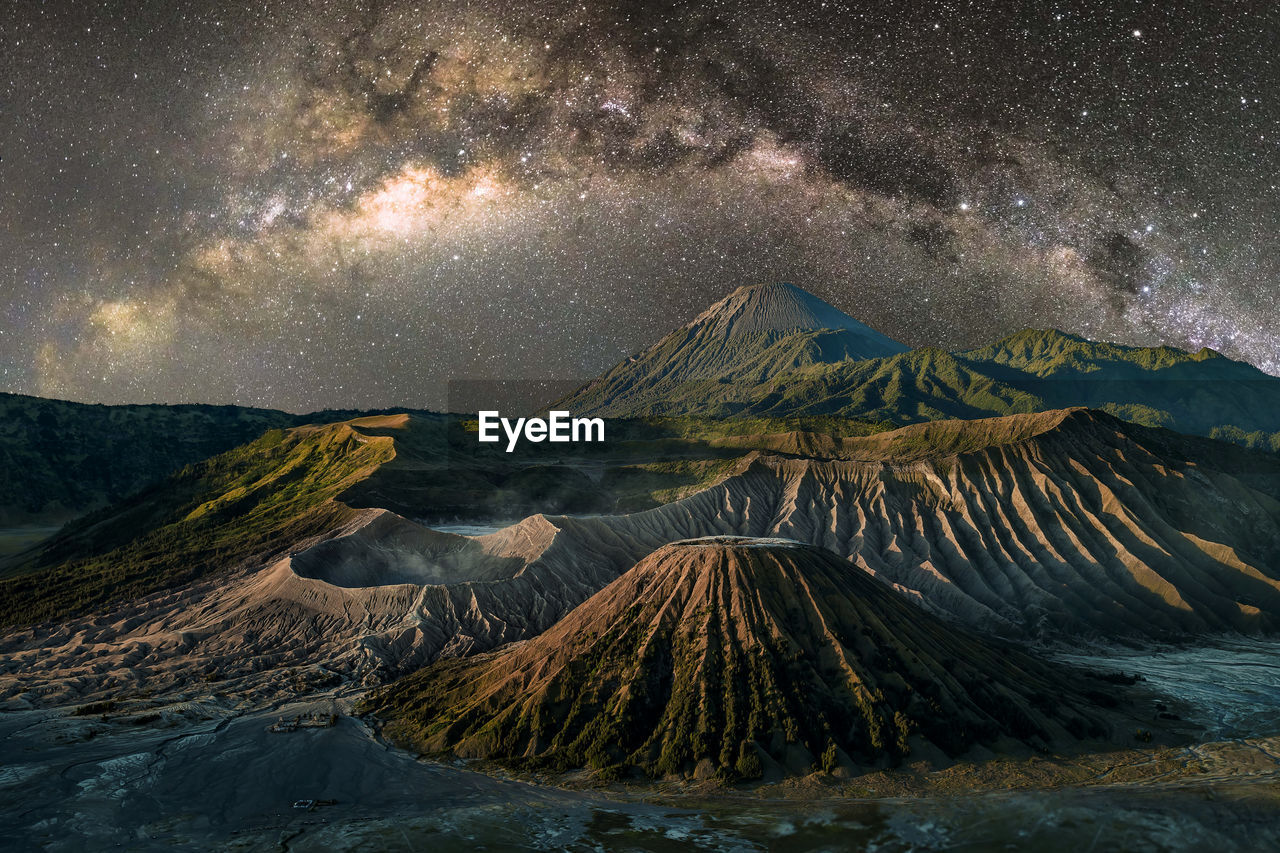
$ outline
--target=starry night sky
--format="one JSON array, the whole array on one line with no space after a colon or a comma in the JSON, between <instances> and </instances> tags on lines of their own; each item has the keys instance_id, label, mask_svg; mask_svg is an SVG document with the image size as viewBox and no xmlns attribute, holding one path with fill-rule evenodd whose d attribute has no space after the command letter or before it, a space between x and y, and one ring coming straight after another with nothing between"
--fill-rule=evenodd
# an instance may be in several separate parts
<instances>
[{"instance_id":1,"label":"starry night sky","mask_svg":"<svg viewBox=\"0 0 1280 853\"><path fill-rule=\"evenodd\" d=\"M906 344L969 348L1028 326L1054 326L1098 339L1212 348L1280 373L1280 9L1268 3L869 3L447 2L16 1L0 11L0 389L95 402L229 402L285 408L443 406L450 378L589 377L651 342L743 283L790 280Z\"/></svg>"}]
</instances>

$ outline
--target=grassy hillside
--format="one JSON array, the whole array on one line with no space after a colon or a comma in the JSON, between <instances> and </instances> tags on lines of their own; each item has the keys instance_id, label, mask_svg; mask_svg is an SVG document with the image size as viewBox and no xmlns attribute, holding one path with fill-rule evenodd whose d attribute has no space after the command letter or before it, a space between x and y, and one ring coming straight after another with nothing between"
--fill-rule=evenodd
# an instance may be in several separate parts
<instances>
[{"instance_id":1,"label":"grassy hillside","mask_svg":"<svg viewBox=\"0 0 1280 853\"><path fill-rule=\"evenodd\" d=\"M1077 335L1051 329L1025 329L984 348L964 353L965 357L978 361L998 363L1018 368L1037 376L1045 377L1065 372L1095 373L1108 367L1126 367L1130 373L1162 369L1188 363L1202 363L1223 357L1206 347L1194 354L1166 346L1146 348L1092 341Z\"/></svg>"},{"instance_id":2,"label":"grassy hillside","mask_svg":"<svg viewBox=\"0 0 1280 853\"><path fill-rule=\"evenodd\" d=\"M286 548L294 541L325 532L352 512L332 498L394 455L390 439L368 438L346 424L270 431L254 442L196 464L118 504L91 514L72 524L16 566L9 567L0 583L0 625L14 626L98 610L113 602L126 600L191 581L232 566L246 558Z\"/></svg>"},{"instance_id":3,"label":"grassy hillside","mask_svg":"<svg viewBox=\"0 0 1280 853\"><path fill-rule=\"evenodd\" d=\"M301 415L266 409L204 405L96 405L0 393L0 527L57 525L123 499L192 463L197 463L258 438L270 429L285 429L312 423L328 423L365 415L384 414L388 411L329 410Z\"/></svg>"},{"instance_id":4,"label":"grassy hillside","mask_svg":"<svg viewBox=\"0 0 1280 853\"><path fill-rule=\"evenodd\" d=\"M722 478L749 451L771 445L767 433L803 429L845 436L875 433L877 425L831 418L716 421L690 418L611 421L604 445L524 445L513 454L477 442L473 423L457 416L421 414L375 417L271 431L252 442L187 467L117 503L75 521L34 550L0 562L0 625L12 626L100 611L112 604L205 577L251 558L261 560L289 549L296 541L334 529L355 509L375 506L429 522L516 519L535 513L591 513L641 510L682 497Z\"/></svg>"},{"instance_id":5,"label":"grassy hillside","mask_svg":"<svg viewBox=\"0 0 1280 853\"><path fill-rule=\"evenodd\" d=\"M89 405L10 394L0 394L0 526L60 522L116 501L174 471L254 439L268 430L298 424L299 417L278 411L227 406L115 406Z\"/></svg>"},{"instance_id":6,"label":"grassy hillside","mask_svg":"<svg viewBox=\"0 0 1280 853\"><path fill-rule=\"evenodd\" d=\"M764 417L831 416L896 426L950 418L970 419L1084 406L1099 409L1133 422L1218 438L1268 450L1280 447L1280 381L1247 364L1227 359L1206 348L1193 354L1169 347L1141 348L1094 342L1054 330L1026 330L985 348L956 354L928 347L882 358L858 360L778 357L809 346L824 333L802 332L738 353L716 374L668 363L656 385L649 370L625 363L559 404L576 412L620 417L694 415L713 417ZM701 357L694 349L684 353L696 363Z\"/></svg>"},{"instance_id":7,"label":"grassy hillside","mask_svg":"<svg viewBox=\"0 0 1280 853\"><path fill-rule=\"evenodd\" d=\"M827 414L810 416L713 418L683 417L609 420L606 443L569 445L521 444L514 454L476 440L474 421L443 415L385 416L271 431L252 442L186 468L120 502L77 520L34 550L0 561L0 624L13 626L102 610L117 602L189 582L251 559L260 561L289 549L298 540L334 529L356 509L377 506L429 524L463 521L515 520L535 513L584 514L640 511L677 500L723 480L754 450L808 457L909 462L934 454L950 455L1019 440L1062 412L1022 419L935 423L928 420L908 430L887 434L885 424ZM946 354L914 353L921 363L939 365L954 359Z\"/></svg>"},{"instance_id":8,"label":"grassy hillside","mask_svg":"<svg viewBox=\"0 0 1280 853\"><path fill-rule=\"evenodd\" d=\"M1005 382L1043 399L1048 406L1080 405L1107 410L1121 417L1150 425L1166 426L1187 433L1208 435L1217 430L1224 439L1255 432L1274 433L1280 429L1280 380L1246 363L1234 361L1206 348L1193 353L1170 347L1131 347L1085 339L1051 329L1025 330L984 349L961 354L963 358ZM1017 371L1003 376L998 371L1002 367Z\"/></svg>"}]
</instances>

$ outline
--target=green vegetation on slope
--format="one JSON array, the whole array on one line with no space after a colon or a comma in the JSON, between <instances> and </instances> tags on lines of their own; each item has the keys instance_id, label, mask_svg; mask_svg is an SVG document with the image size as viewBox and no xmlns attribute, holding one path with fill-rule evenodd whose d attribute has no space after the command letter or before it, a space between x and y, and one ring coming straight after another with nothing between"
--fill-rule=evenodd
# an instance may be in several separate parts
<instances>
[{"instance_id":1,"label":"green vegetation on slope","mask_svg":"<svg viewBox=\"0 0 1280 853\"><path fill-rule=\"evenodd\" d=\"M1231 362L1207 347L1193 353L1166 346L1148 347L1134 347L1106 342L1097 342L1052 328L1048 329L1024 329L987 347L962 354L969 359L1015 367L1041 378L1068 372L1088 374L1119 368L1125 369L1130 373L1161 370L1188 364L1203 364L1211 361L1229 371Z\"/></svg>"},{"instance_id":2,"label":"green vegetation on slope","mask_svg":"<svg viewBox=\"0 0 1280 853\"><path fill-rule=\"evenodd\" d=\"M268 429L297 425L301 419L283 412L230 406L114 406L90 405L0 393L0 525L60 522L116 501L183 467L253 440Z\"/></svg>"},{"instance_id":3,"label":"green vegetation on slope","mask_svg":"<svg viewBox=\"0 0 1280 853\"><path fill-rule=\"evenodd\" d=\"M568 408L576 414L588 412L628 416L666 416L692 412L700 414L735 414L739 388L755 388L776 378L822 365L860 360L858 336L846 330L822 330L789 332L763 331L741 334L727 341L708 327L678 329L649 350L622 363L550 408ZM702 407L693 409L688 405L692 400Z\"/></svg>"},{"instance_id":4,"label":"green vegetation on slope","mask_svg":"<svg viewBox=\"0 0 1280 853\"><path fill-rule=\"evenodd\" d=\"M57 525L123 499L190 464L194 464L258 438L269 429L282 429L313 423L328 423L359 416L386 412L325 411L304 415L235 406L193 405L97 405L0 393L0 527Z\"/></svg>"},{"instance_id":5,"label":"green vegetation on slope","mask_svg":"<svg viewBox=\"0 0 1280 853\"><path fill-rule=\"evenodd\" d=\"M189 582L232 566L242 560L327 531L351 512L332 498L394 455L390 439L365 438L347 425L269 431L256 441L187 468L170 478L126 500L73 523L0 581L0 625L12 626L99 610L110 604Z\"/></svg>"},{"instance_id":6,"label":"green vegetation on slope","mask_svg":"<svg viewBox=\"0 0 1280 853\"><path fill-rule=\"evenodd\" d=\"M430 415L371 417L333 424L272 431L251 443L188 468L140 493L73 523L32 551L12 557L0 572L0 624L12 626L103 610L128 599L181 585L248 561L263 561L292 547L299 540L335 529L355 508L382 507L427 524L467 521L513 520L539 512L579 514L634 512L682 498L731 476L754 450L807 457L903 463L934 455L952 455L1017 441L1050 429L1073 412L1048 412L1019 418L921 423L895 432L882 432L879 424L833 416L714 419L686 417L610 421L605 443L569 445L523 444L513 453L477 442L473 424L457 416ZM1228 447L1199 438L1208 447Z\"/></svg>"},{"instance_id":7,"label":"green vegetation on slope","mask_svg":"<svg viewBox=\"0 0 1280 853\"><path fill-rule=\"evenodd\" d=\"M694 415L711 418L833 416L891 427L950 418L970 419L1075 407L1096 408L1147 426L1162 426L1192 434L1207 435L1265 449L1280 443L1280 379L1206 349L1191 354L1169 347L1141 348L1094 342L1053 330L1026 330L983 349L956 354L926 347L887 357L861 360L813 357L811 343L820 332L799 332L767 341L737 340L734 352L719 351L709 369L702 369L699 349L665 342L632 362L625 362L557 405L579 413L621 417ZM807 359L778 358L797 347L811 354Z\"/></svg>"},{"instance_id":8,"label":"green vegetation on slope","mask_svg":"<svg viewBox=\"0 0 1280 853\"><path fill-rule=\"evenodd\" d=\"M719 481L750 449L770 446L767 429L811 427L842 436L872 433L876 426L832 418L718 422L689 418L610 422L606 443L557 447L526 444L510 455L491 445L480 445L465 419L418 413L414 416L368 417L335 424L270 431L253 442L186 468L166 479L71 524L35 549L0 562L0 625L13 626L101 611L122 601L184 584L253 559L262 560L291 548L298 540L328 532L360 507L385 508L429 523L472 520L515 519L538 512L559 513L627 512L657 506Z\"/></svg>"}]
</instances>

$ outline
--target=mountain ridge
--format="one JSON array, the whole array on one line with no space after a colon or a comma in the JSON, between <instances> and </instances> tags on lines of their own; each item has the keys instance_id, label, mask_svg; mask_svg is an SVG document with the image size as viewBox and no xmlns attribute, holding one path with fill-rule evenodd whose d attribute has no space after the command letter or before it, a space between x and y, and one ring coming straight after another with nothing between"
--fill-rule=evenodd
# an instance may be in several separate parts
<instances>
[{"instance_id":1,"label":"mountain ridge","mask_svg":"<svg viewBox=\"0 0 1280 853\"><path fill-rule=\"evenodd\" d=\"M295 425L301 418L276 410L192 404L107 406L0 393L0 527L12 525L56 524L110 504L183 467L252 440L267 430Z\"/></svg>"},{"instance_id":2,"label":"mountain ridge","mask_svg":"<svg viewBox=\"0 0 1280 853\"><path fill-rule=\"evenodd\" d=\"M794 329L781 337L771 331L758 338L745 331L734 341L701 333L727 316L744 329L770 325L770 311L738 292L700 315L701 325L687 324L554 404L578 414L617 417L700 415L719 418L740 417L839 416L898 426L928 420L989 417L1080 406L1104 410L1144 425L1164 427L1280 451L1280 380L1247 363L1234 361L1206 347L1192 354L1170 346L1138 347L1095 341L1055 329L1019 331L983 348L954 352L928 346L870 355L856 346L844 346L837 331ZM782 325L795 326L807 315L797 311ZM787 284L788 299L803 291ZM759 319L745 316L756 309Z\"/></svg>"},{"instance_id":3,"label":"mountain ridge","mask_svg":"<svg viewBox=\"0 0 1280 853\"><path fill-rule=\"evenodd\" d=\"M656 401L682 384L701 382L723 383L733 381L761 382L786 371L816 364L836 363L903 352L907 348L792 284L755 284L739 288L688 322L549 407L572 405L575 411L607 411L611 401L636 398L642 401ZM667 414L659 410L645 410L642 414Z\"/></svg>"},{"instance_id":4,"label":"mountain ridge","mask_svg":"<svg viewBox=\"0 0 1280 853\"><path fill-rule=\"evenodd\" d=\"M1134 346L1095 341L1054 328L1042 329L1028 328L1005 337L985 347L958 353L965 358L1019 368L1042 378L1060 371L1073 370L1083 373L1096 372L1102 368L1099 362L1123 363L1136 370L1157 371L1185 364L1200 364L1218 359L1224 368L1235 364L1242 373L1246 368L1256 371L1257 379L1270 376L1247 362L1236 362L1207 347L1191 352L1167 345L1149 346Z\"/></svg>"},{"instance_id":5,"label":"mountain ridge","mask_svg":"<svg viewBox=\"0 0 1280 853\"><path fill-rule=\"evenodd\" d=\"M853 332L867 341L869 351L902 351L904 346L832 306L807 291L787 282L775 283L760 283L739 287L723 299L712 305L684 328L707 327L713 334L729 339L739 336L764 332L788 333L798 331L840 330Z\"/></svg>"}]
</instances>

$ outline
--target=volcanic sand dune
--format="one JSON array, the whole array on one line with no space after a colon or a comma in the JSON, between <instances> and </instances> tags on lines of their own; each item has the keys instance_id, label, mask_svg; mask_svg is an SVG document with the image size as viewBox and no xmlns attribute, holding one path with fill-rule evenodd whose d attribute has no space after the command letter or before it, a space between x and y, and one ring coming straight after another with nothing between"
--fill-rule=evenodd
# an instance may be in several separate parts
<instances>
[{"instance_id":1,"label":"volcanic sand dune","mask_svg":"<svg viewBox=\"0 0 1280 853\"><path fill-rule=\"evenodd\" d=\"M427 752L447 751L515 766L564 770L586 766L616 774L629 770L657 776L723 774L751 778L770 772L806 773L816 764L831 770L893 761L909 754L958 756L974 746L1046 749L1052 743L1109 737L1115 723L1122 738L1132 741L1132 719L1101 710L1122 703L1101 681L980 640L931 616L827 550L787 540L713 537L679 542L658 549L538 638L485 655L439 662L381 691L369 705L392 720L386 732Z\"/></svg>"}]
</instances>

